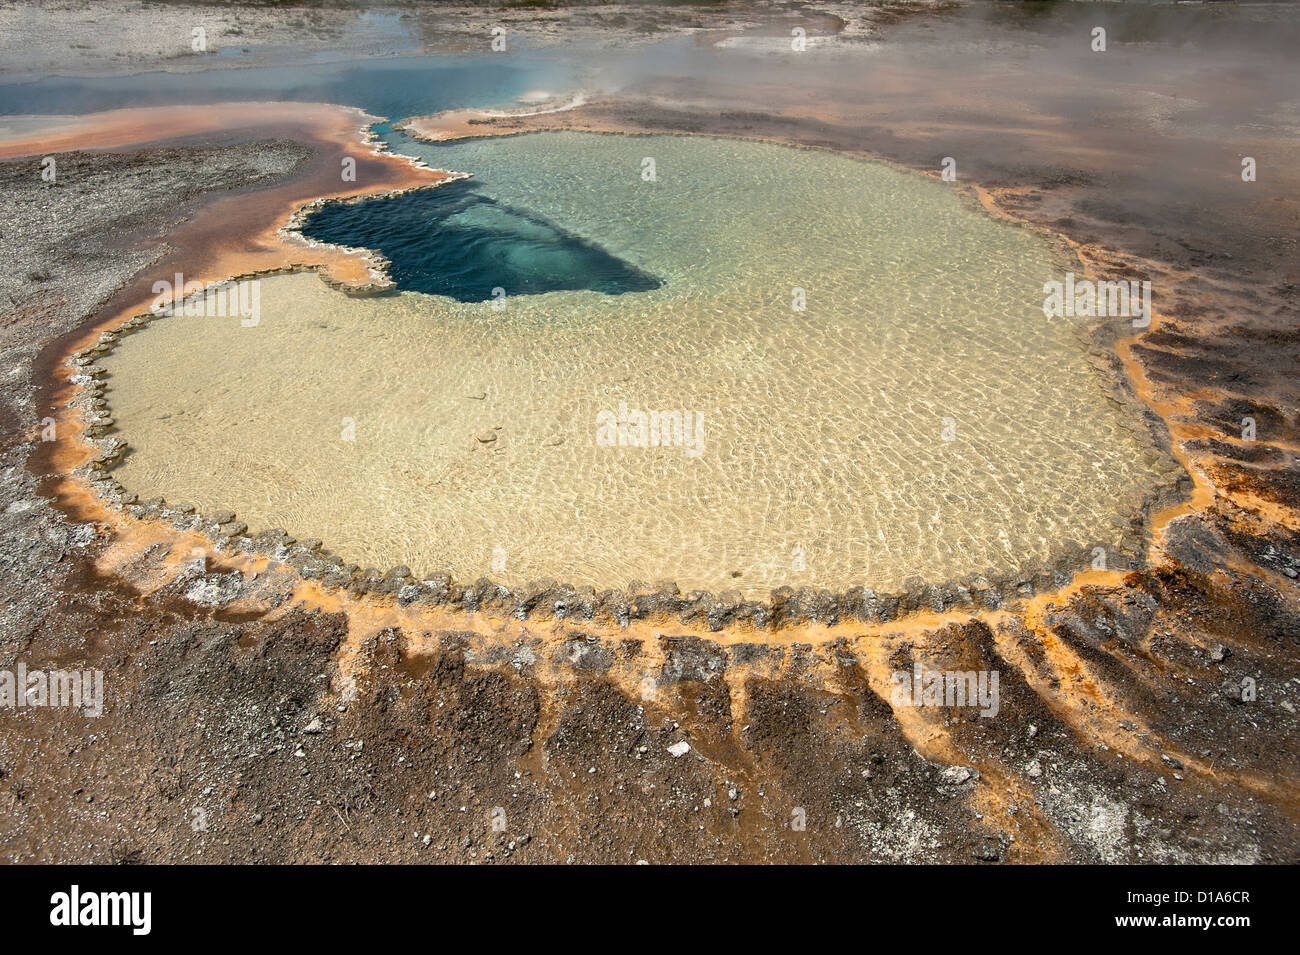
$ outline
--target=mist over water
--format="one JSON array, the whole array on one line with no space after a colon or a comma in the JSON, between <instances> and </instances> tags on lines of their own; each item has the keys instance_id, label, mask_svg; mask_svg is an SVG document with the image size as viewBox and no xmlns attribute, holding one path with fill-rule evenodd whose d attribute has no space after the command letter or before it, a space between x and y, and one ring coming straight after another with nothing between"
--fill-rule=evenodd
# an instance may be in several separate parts
<instances>
[{"instance_id":1,"label":"mist over water","mask_svg":"<svg viewBox=\"0 0 1300 955\"><path fill-rule=\"evenodd\" d=\"M233 102L286 101L333 103L358 107L391 122L444 109L508 103L527 91L539 88L564 89L573 82L573 68L554 55L489 56L436 55L350 60L279 67L218 68L182 73L141 72L98 77L47 76L34 80L0 82L0 115L29 114L77 114L130 107Z\"/></svg>"}]
</instances>

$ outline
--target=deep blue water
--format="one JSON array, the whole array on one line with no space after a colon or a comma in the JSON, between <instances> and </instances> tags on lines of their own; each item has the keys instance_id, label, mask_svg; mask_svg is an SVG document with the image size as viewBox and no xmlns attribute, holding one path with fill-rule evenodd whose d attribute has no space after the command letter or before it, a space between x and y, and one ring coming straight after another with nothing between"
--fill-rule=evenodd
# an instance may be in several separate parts
<instances>
[{"instance_id":1,"label":"deep blue water","mask_svg":"<svg viewBox=\"0 0 1300 955\"><path fill-rule=\"evenodd\" d=\"M319 240L380 250L392 263L391 274L400 289L452 297L463 302L492 300L494 288L501 288L507 296L565 290L593 290L612 295L654 289L661 285L660 280L528 210L507 206L483 194L475 180L460 180L438 188L354 204L329 204L309 218L303 232Z\"/></svg>"},{"instance_id":2,"label":"deep blue water","mask_svg":"<svg viewBox=\"0 0 1300 955\"><path fill-rule=\"evenodd\" d=\"M391 121L451 108L505 104L531 89L564 90L570 87L572 71L553 57L485 54L476 56L429 55L364 59L279 67L223 68L184 73L152 72L92 77L43 77L36 80L0 82L0 115L33 114L79 114L123 107L258 100L340 103L359 107Z\"/></svg>"}]
</instances>

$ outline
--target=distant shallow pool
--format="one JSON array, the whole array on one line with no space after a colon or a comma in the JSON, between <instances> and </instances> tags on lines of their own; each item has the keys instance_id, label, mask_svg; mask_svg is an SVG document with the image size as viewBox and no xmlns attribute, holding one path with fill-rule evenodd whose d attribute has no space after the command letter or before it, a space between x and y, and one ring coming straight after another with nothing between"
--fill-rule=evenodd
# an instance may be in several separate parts
<instances>
[{"instance_id":1,"label":"distant shallow pool","mask_svg":"<svg viewBox=\"0 0 1300 955\"><path fill-rule=\"evenodd\" d=\"M457 297L409 292L378 299L348 298L309 274L262 279L259 324L244 328L239 318L169 317L127 337L105 358L112 414L133 449L115 474L132 492L236 512L254 530L280 526L360 564L514 582L544 577L601 588L672 578L682 587L761 594L780 584L896 588L913 574L932 581L977 571L1031 567L1063 541L1114 548L1118 502L1151 479L1136 439L1124 428L1068 322L1044 318L1042 286L1066 268L1043 238L980 213L937 181L829 153L713 138L541 133L420 148L432 165L474 173L473 196L554 230L555 269L567 268L563 243L578 241L654 284L555 291L515 288L513 225L471 203L471 225L491 231L500 293ZM404 249L386 248L397 272L413 261L453 262L470 272L491 271L439 213L422 220L407 198ZM537 234L526 230L519 254L535 265Z\"/></svg>"},{"instance_id":2,"label":"distant shallow pool","mask_svg":"<svg viewBox=\"0 0 1300 955\"><path fill-rule=\"evenodd\" d=\"M514 55L508 62L491 54L454 56L445 54L331 60L319 63L168 72L151 71L94 76L45 76L34 79L0 77L0 116L28 114L75 115L112 109L179 104L267 101L323 102L355 106L390 121L446 109L509 103L525 92L540 89L567 89L573 82L573 70L556 57L535 53Z\"/></svg>"}]
</instances>

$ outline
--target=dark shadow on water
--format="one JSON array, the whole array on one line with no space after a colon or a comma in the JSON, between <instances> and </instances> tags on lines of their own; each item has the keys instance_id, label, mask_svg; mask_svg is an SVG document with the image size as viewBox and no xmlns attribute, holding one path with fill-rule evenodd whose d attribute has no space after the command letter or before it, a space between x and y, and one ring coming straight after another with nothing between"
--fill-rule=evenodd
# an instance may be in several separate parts
<instances>
[{"instance_id":1,"label":"dark shadow on water","mask_svg":"<svg viewBox=\"0 0 1300 955\"><path fill-rule=\"evenodd\" d=\"M438 188L357 203L332 203L310 216L302 232L319 241L378 250L392 262L390 272L399 289L451 297L462 302L491 301L494 289L502 289L506 296L568 290L591 290L613 295L651 290L661 286L660 280L534 213L500 203L479 193L473 180L460 180Z\"/></svg>"}]
</instances>

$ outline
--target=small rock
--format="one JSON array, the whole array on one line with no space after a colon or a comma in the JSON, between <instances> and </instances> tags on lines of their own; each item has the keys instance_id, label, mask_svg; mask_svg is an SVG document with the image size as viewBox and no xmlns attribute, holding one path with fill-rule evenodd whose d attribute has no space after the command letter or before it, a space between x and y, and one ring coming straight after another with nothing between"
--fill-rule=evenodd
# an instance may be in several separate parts
<instances>
[{"instance_id":1,"label":"small rock","mask_svg":"<svg viewBox=\"0 0 1300 955\"><path fill-rule=\"evenodd\" d=\"M667 747L667 752L675 758L680 758L690 751L691 747L686 741L680 741Z\"/></svg>"},{"instance_id":2,"label":"small rock","mask_svg":"<svg viewBox=\"0 0 1300 955\"><path fill-rule=\"evenodd\" d=\"M948 785L960 785L972 779L978 779L979 773L970 766L948 766L939 775L941 782Z\"/></svg>"}]
</instances>

